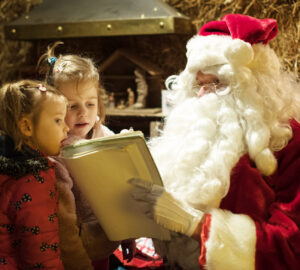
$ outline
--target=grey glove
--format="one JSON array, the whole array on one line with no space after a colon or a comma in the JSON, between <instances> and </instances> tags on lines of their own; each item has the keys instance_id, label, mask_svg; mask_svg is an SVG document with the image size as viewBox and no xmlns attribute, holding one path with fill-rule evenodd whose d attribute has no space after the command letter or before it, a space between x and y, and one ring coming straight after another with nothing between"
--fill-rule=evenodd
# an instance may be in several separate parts
<instances>
[{"instance_id":1,"label":"grey glove","mask_svg":"<svg viewBox=\"0 0 300 270\"><path fill-rule=\"evenodd\" d=\"M156 223L170 230L184 234L188 236L191 236L197 227L201 220L204 214L202 211L194 209L186 203L180 201L174 197L161 186L156 185L144 180L134 178L128 181L133 187L131 194L134 199L139 203L139 207L140 211L156 221Z\"/></svg>"}]
</instances>

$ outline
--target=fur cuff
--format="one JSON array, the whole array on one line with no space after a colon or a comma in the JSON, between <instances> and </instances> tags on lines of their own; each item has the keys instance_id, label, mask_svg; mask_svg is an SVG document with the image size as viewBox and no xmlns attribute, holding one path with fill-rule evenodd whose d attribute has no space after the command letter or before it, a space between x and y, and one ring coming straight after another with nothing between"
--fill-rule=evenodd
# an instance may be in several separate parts
<instances>
[{"instance_id":1,"label":"fur cuff","mask_svg":"<svg viewBox=\"0 0 300 270\"><path fill-rule=\"evenodd\" d=\"M225 269L238 270L255 270L255 256L256 234L256 228L252 219L248 215L234 214L230 212L218 209L214 209L211 213L211 225L208 239L205 245L207 250L206 257L206 263L207 261L206 269L210 269L221 270Z\"/></svg>"}]
</instances>

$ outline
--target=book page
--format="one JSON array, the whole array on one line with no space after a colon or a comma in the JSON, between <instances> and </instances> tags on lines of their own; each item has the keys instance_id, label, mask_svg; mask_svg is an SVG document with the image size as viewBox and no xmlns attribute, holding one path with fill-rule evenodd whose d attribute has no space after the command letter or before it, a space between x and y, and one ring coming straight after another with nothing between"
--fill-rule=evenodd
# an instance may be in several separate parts
<instances>
[{"instance_id":1,"label":"book page","mask_svg":"<svg viewBox=\"0 0 300 270\"><path fill-rule=\"evenodd\" d=\"M131 185L127 183L128 179L135 177L161 184L161 180L155 165L151 159L150 155L150 164L154 165L154 172L152 166L148 167L147 162L145 158L149 153L138 142L126 145L124 141L119 144L101 149L97 148L97 151L91 151L75 158L63 158L71 174L87 198L94 212L107 235L110 240L115 241L131 238L147 237L168 240L170 236L168 231L150 219L139 214L137 209L134 209L135 203L130 194Z\"/></svg>"},{"instance_id":2,"label":"book page","mask_svg":"<svg viewBox=\"0 0 300 270\"><path fill-rule=\"evenodd\" d=\"M139 145L139 143L135 144L129 144L126 148L128 153L131 158L131 160L134 160L135 166L141 179L152 182L158 185L162 185L162 181L160 176L156 167L149 151L148 148L144 148L141 141Z\"/></svg>"}]
</instances>

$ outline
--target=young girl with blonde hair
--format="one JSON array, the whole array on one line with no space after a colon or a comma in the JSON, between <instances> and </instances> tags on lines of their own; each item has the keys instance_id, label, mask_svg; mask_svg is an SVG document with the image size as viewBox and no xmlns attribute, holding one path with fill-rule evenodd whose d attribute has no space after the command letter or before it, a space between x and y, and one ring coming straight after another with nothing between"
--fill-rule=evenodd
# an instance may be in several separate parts
<instances>
[{"instance_id":1,"label":"young girl with blonde hair","mask_svg":"<svg viewBox=\"0 0 300 270\"><path fill-rule=\"evenodd\" d=\"M67 102L65 98L51 87L35 81L26 80L18 82L6 84L0 91L0 194L0 269L33 269L37 268L50 269L63 269L60 254L57 217L58 197L55 187L56 182L54 164L46 156L59 154L61 145L67 134L68 128L64 121L67 108Z\"/></svg>"},{"instance_id":2,"label":"young girl with blonde hair","mask_svg":"<svg viewBox=\"0 0 300 270\"><path fill-rule=\"evenodd\" d=\"M114 133L103 125L105 117L104 107L101 98L102 89L99 80L99 73L91 59L75 55L61 55L55 58L54 50L60 42L56 42L52 47L48 47L48 51L40 58L38 65L44 61L49 64L50 69L46 77L47 81L53 84L68 100L69 104L66 118L66 122L70 129L65 145L70 144L80 139L88 139L112 135ZM60 227L59 228L63 263L66 269L102 269L100 270L108 269L108 258L118 246L120 242L111 242L102 229L85 198L74 181L61 160L57 157L58 167L57 174L58 180L57 185L58 189L61 194L59 213L59 217Z\"/></svg>"}]
</instances>

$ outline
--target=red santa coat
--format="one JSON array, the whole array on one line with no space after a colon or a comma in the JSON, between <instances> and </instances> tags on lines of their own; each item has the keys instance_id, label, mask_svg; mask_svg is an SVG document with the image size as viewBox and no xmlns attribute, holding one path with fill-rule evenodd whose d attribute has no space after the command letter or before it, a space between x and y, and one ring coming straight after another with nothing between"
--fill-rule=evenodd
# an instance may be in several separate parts
<instances>
[{"instance_id":1,"label":"red santa coat","mask_svg":"<svg viewBox=\"0 0 300 270\"><path fill-rule=\"evenodd\" d=\"M281 270L286 269L293 270L300 269L300 148L300 125L294 121L292 125L294 137L285 148L275 154L278 161L278 168L272 176L266 177L261 174L247 155L243 156L232 171L230 187L228 194L221 202L220 208L211 210L207 217L201 233L202 244L201 255L199 259L200 264L206 269L230 269Z\"/></svg>"},{"instance_id":2,"label":"red santa coat","mask_svg":"<svg viewBox=\"0 0 300 270\"><path fill-rule=\"evenodd\" d=\"M57 218L58 198L55 188L55 174L53 164L46 158L41 156L36 152L32 152L23 157L16 159L13 157L0 156L0 248L0 269L12 270L15 269L63 269L60 257L60 253L58 245L58 222Z\"/></svg>"}]
</instances>

